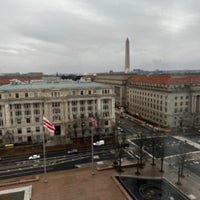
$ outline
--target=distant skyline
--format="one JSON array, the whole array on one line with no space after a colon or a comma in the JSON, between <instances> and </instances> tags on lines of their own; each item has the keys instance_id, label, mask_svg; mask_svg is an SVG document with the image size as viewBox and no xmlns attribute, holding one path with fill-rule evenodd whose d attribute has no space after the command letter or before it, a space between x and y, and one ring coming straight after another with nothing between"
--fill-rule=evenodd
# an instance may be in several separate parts
<instances>
[{"instance_id":1,"label":"distant skyline","mask_svg":"<svg viewBox=\"0 0 200 200\"><path fill-rule=\"evenodd\" d=\"M88 0L77 0L75 1L63 0L2 0L0 3L0 73L15 73L42 72L45 74L66 73L94 73L114 71L115 72L124 71L125 61L125 41L129 37L130 47L130 70L136 69L147 70L200 70L200 58L199 54L200 50L200 0L170 0L166 1L160 0L104 0L100 1Z\"/></svg>"}]
</instances>

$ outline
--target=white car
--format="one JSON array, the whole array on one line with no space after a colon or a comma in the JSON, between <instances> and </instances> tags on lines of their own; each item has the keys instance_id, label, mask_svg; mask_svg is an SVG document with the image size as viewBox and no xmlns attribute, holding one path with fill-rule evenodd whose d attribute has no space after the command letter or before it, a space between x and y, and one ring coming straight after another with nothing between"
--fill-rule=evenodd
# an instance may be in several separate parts
<instances>
[{"instance_id":1,"label":"white car","mask_svg":"<svg viewBox=\"0 0 200 200\"><path fill-rule=\"evenodd\" d=\"M72 150L68 150L67 153L68 154L77 154L78 153L78 149L70 149Z\"/></svg>"},{"instance_id":2,"label":"white car","mask_svg":"<svg viewBox=\"0 0 200 200\"><path fill-rule=\"evenodd\" d=\"M33 154L35 155L29 156L29 160L33 160L41 158L39 157L41 156L37 154Z\"/></svg>"},{"instance_id":3,"label":"white car","mask_svg":"<svg viewBox=\"0 0 200 200\"><path fill-rule=\"evenodd\" d=\"M104 140L100 140L95 143L92 144L95 146L100 146L105 144Z\"/></svg>"}]
</instances>

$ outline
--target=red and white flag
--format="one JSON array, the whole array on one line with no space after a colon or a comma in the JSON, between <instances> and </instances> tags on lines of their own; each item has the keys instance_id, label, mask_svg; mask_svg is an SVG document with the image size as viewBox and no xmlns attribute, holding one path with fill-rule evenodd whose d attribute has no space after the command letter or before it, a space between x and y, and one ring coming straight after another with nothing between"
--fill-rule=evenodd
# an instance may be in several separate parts
<instances>
[{"instance_id":1,"label":"red and white flag","mask_svg":"<svg viewBox=\"0 0 200 200\"><path fill-rule=\"evenodd\" d=\"M93 116L92 116L91 120L93 124L93 125L96 129L98 125L97 122L96 118Z\"/></svg>"},{"instance_id":2,"label":"red and white flag","mask_svg":"<svg viewBox=\"0 0 200 200\"><path fill-rule=\"evenodd\" d=\"M43 121L42 122L44 127L48 129L50 132L54 133L55 131L55 127L47 118L43 117Z\"/></svg>"}]
</instances>

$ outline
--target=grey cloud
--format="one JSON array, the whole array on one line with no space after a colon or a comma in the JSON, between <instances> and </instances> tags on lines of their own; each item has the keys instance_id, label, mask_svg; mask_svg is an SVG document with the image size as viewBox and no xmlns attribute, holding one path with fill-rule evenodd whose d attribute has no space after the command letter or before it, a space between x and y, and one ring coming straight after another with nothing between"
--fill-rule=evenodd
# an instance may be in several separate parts
<instances>
[{"instance_id":1,"label":"grey cloud","mask_svg":"<svg viewBox=\"0 0 200 200\"><path fill-rule=\"evenodd\" d=\"M112 70L115 71L122 71L124 67L124 48L126 36L130 38L131 68L152 69L166 69L170 66L177 68L186 68L199 67L200 60L198 54L200 46L199 29L200 31L200 4L198 0L171 0L167 1L153 0L142 0L138 1L134 0L108 0L96 1L90 0L72 1L62 0L52 1L42 0L38 1L30 0L20 0L16 1L10 0L0 2L0 21L1 25L0 30L0 61L2 66L7 66L2 68L0 72L11 70L15 65L21 72L28 71L41 70L46 73L54 73L58 71L65 73L70 72L99 72ZM71 10L67 7L71 5Z\"/></svg>"}]
</instances>

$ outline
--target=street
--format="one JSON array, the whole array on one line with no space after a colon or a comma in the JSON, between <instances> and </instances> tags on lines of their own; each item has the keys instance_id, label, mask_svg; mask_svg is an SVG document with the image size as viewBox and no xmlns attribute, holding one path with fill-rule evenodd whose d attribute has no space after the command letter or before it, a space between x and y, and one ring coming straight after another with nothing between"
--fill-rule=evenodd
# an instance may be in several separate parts
<instances>
[{"instance_id":1,"label":"street","mask_svg":"<svg viewBox=\"0 0 200 200\"><path fill-rule=\"evenodd\" d=\"M30 160L28 159L29 155L23 155L8 157L4 157L2 161L1 159L0 166L0 179L4 179L18 177L28 175L38 174L43 173L44 169L44 165L42 153L40 159ZM84 148L79 150L80 151L76 154L67 154L67 150L64 150L52 152L48 152L46 156L46 166L47 172L63 170L76 168L80 166L85 163L90 163L91 161L91 149L89 148ZM113 145L103 145L105 146L100 146L94 147L94 161L96 162L110 159L114 159L113 150Z\"/></svg>"}]
</instances>

